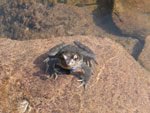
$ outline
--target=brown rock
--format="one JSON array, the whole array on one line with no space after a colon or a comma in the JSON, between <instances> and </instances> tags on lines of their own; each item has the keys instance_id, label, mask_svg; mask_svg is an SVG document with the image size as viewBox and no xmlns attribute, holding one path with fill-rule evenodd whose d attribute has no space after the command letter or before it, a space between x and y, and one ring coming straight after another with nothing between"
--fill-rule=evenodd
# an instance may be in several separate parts
<instances>
[{"instance_id":1,"label":"brown rock","mask_svg":"<svg viewBox=\"0 0 150 113\"><path fill-rule=\"evenodd\" d=\"M42 112L43 113L109 113L130 113L134 112L145 113L149 113L150 111L150 73L143 69L123 48L123 47L107 38L99 39L95 37L89 36L85 37L81 36L74 37L64 37L54 38L50 40L46 39L42 40L18 41L7 39L1 38L0 41L0 106L0 111L5 112L14 112L18 111L20 112L24 111L36 113ZM57 80L48 79L47 75L45 75L43 69L44 65L42 61L46 57L45 53L52 47L57 44L64 41L71 44L74 39L78 40L82 42L91 48L97 55L97 59L98 63L95 74L94 74L89 82L85 91L82 88L78 89L77 86L81 84L77 82L77 78L73 76L66 75L59 76ZM30 106L31 109L27 108Z\"/></svg>"},{"instance_id":2,"label":"brown rock","mask_svg":"<svg viewBox=\"0 0 150 113\"><path fill-rule=\"evenodd\" d=\"M145 68L146 69L149 71L150 71L150 36L148 36L147 38L146 36L145 44L143 49L138 59L139 61Z\"/></svg>"},{"instance_id":3,"label":"brown rock","mask_svg":"<svg viewBox=\"0 0 150 113\"><path fill-rule=\"evenodd\" d=\"M125 0L127 1L121 0L114 0L114 4L113 15L112 13L113 20L118 28L122 31L123 34L125 34L136 37L142 40L145 39L146 36L150 34L150 22L149 24L150 16L149 14L150 10L149 4L150 6L150 1L146 0Z\"/></svg>"}]
</instances>

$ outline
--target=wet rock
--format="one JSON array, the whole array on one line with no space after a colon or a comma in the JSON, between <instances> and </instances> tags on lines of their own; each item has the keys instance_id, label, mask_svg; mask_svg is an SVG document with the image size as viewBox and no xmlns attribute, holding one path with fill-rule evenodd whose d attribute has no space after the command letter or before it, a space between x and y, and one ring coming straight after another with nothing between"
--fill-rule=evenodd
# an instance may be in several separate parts
<instances>
[{"instance_id":1,"label":"wet rock","mask_svg":"<svg viewBox=\"0 0 150 113\"><path fill-rule=\"evenodd\" d=\"M144 47L138 59L141 65L143 65L145 68L146 69L149 71L150 71L150 36L148 36L147 38L146 36L145 43Z\"/></svg>"},{"instance_id":2,"label":"wet rock","mask_svg":"<svg viewBox=\"0 0 150 113\"><path fill-rule=\"evenodd\" d=\"M120 0L114 0L114 6L112 15L113 19L113 20L116 25L121 31L122 33L130 36L135 37L141 40L144 40L146 36L148 36L150 33L150 22L149 24L150 14L149 16L150 9L149 4L150 6L150 1L146 0L126 0L128 1Z\"/></svg>"},{"instance_id":3,"label":"wet rock","mask_svg":"<svg viewBox=\"0 0 150 113\"><path fill-rule=\"evenodd\" d=\"M109 38L117 42L118 43L119 43L126 49L128 53L134 57L136 60L138 58L139 54L140 54L143 47L143 42L142 42L137 39L135 39L131 37L125 37L119 36L121 37L117 36L111 35L106 35L108 37L109 36Z\"/></svg>"},{"instance_id":4,"label":"wet rock","mask_svg":"<svg viewBox=\"0 0 150 113\"><path fill-rule=\"evenodd\" d=\"M22 99L26 99L32 107L32 111L30 112L37 113L41 112L44 113L65 113L97 113L101 110L101 113L124 112L133 112L148 113L150 110L149 104L150 106L150 73L141 67L126 51L123 47L108 38L101 39L91 36L77 36L75 37L59 37L50 39L41 39L26 41L18 41L4 38L0 38L0 92L0 111L5 112L16 112L18 107L18 100ZM77 81L77 77L70 75L60 75L57 80L48 79L48 75L44 74L44 68L45 64L43 62L47 55L48 50L55 45L64 41L71 44L73 40L78 40L88 46L96 53L98 65L96 67L96 72L92 76L92 77L87 85L85 92L82 88L76 88L81 84Z\"/></svg>"}]
</instances>

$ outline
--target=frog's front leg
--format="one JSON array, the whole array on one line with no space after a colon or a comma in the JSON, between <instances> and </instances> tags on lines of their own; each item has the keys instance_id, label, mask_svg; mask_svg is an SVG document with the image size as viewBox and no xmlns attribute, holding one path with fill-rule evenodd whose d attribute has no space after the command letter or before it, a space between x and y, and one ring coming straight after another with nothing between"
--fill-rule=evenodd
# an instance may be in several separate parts
<instances>
[{"instance_id":1,"label":"frog's front leg","mask_svg":"<svg viewBox=\"0 0 150 113\"><path fill-rule=\"evenodd\" d=\"M47 73L49 69L49 64L50 58L48 57L43 61L46 65L45 73Z\"/></svg>"},{"instance_id":2,"label":"frog's front leg","mask_svg":"<svg viewBox=\"0 0 150 113\"><path fill-rule=\"evenodd\" d=\"M77 81L81 81L82 82L80 86L79 87L83 86L85 90L85 85L87 84L91 77L92 72L91 74L91 68L84 64L83 65L82 63L81 68L84 70L85 74L80 76L81 79Z\"/></svg>"}]
</instances>

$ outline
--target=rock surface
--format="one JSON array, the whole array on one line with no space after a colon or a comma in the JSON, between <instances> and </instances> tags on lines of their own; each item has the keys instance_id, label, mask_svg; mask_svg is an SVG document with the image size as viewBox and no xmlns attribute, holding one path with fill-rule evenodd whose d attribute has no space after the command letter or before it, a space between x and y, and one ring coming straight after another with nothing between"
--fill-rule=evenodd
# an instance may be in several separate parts
<instances>
[{"instance_id":1,"label":"rock surface","mask_svg":"<svg viewBox=\"0 0 150 113\"><path fill-rule=\"evenodd\" d=\"M150 36L148 36L147 38L146 36L144 48L143 49L139 56L138 61L139 59L140 64L142 64L149 72L150 70Z\"/></svg>"},{"instance_id":2,"label":"rock surface","mask_svg":"<svg viewBox=\"0 0 150 113\"><path fill-rule=\"evenodd\" d=\"M150 21L149 23L150 17L149 13L150 11L150 1L146 0L125 0L127 1L121 0L114 0L114 4L113 15L112 13L113 20L118 28L123 32L121 33L128 35L133 36L142 40L144 40L146 36L148 36L150 33Z\"/></svg>"},{"instance_id":3,"label":"rock surface","mask_svg":"<svg viewBox=\"0 0 150 113\"><path fill-rule=\"evenodd\" d=\"M123 48L123 47L107 38L101 39L95 37L89 36L85 37L81 36L77 36L75 37L61 37L49 39L41 39L26 41L17 41L9 39L4 38L0 38L0 106L0 112L17 112L40 113L38 112L47 113L138 113L150 113L150 73L141 67ZM64 41L71 44L73 40L78 40L88 46L96 53L97 57L98 64L96 68L96 71L89 82L85 91L81 88L78 89L77 86L81 84L77 82L77 77L69 75L65 75L59 76L57 80L52 80L48 78L48 75L45 75L43 69L44 65L42 61L45 59L47 51L56 44Z\"/></svg>"}]
</instances>

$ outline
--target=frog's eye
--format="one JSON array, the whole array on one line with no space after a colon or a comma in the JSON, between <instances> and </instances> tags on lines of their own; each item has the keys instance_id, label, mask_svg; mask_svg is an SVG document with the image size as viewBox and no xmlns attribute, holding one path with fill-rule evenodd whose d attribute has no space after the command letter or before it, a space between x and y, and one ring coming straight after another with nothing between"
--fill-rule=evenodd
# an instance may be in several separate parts
<instances>
[{"instance_id":1,"label":"frog's eye","mask_svg":"<svg viewBox=\"0 0 150 113\"><path fill-rule=\"evenodd\" d=\"M73 59L77 60L78 59L78 55L75 54L73 57Z\"/></svg>"},{"instance_id":2,"label":"frog's eye","mask_svg":"<svg viewBox=\"0 0 150 113\"><path fill-rule=\"evenodd\" d=\"M67 56L63 54L63 57L66 61L67 57Z\"/></svg>"}]
</instances>

